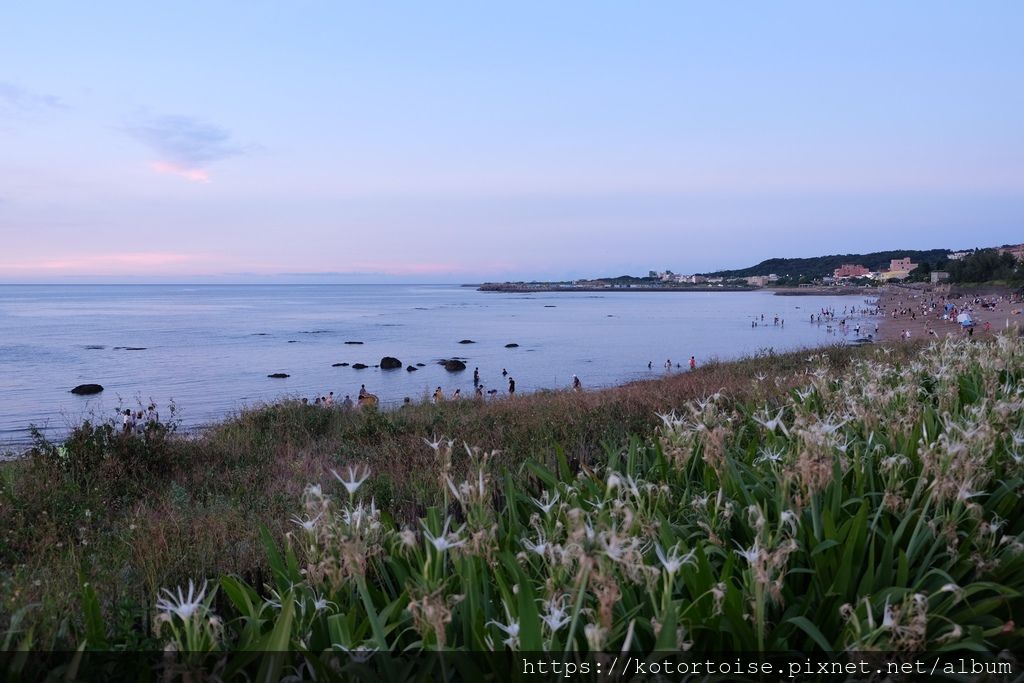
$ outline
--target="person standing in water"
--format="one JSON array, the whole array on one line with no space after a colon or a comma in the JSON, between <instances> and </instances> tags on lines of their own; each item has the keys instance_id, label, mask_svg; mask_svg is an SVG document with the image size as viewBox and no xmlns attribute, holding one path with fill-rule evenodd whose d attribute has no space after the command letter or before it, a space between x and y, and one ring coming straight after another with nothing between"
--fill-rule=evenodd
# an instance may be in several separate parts
<instances>
[{"instance_id":1,"label":"person standing in water","mask_svg":"<svg viewBox=\"0 0 1024 683\"><path fill-rule=\"evenodd\" d=\"M582 392L582 387L580 379L575 375L573 375L573 390L577 392Z\"/></svg>"},{"instance_id":2,"label":"person standing in water","mask_svg":"<svg viewBox=\"0 0 1024 683\"><path fill-rule=\"evenodd\" d=\"M689 360L689 366L691 371L696 369L697 365L696 366L695 356L691 355L690 359Z\"/></svg>"},{"instance_id":3,"label":"person standing in water","mask_svg":"<svg viewBox=\"0 0 1024 683\"><path fill-rule=\"evenodd\" d=\"M511 377L510 376L508 380L509 384L508 387L508 391L509 395L514 395L515 391L515 380Z\"/></svg>"},{"instance_id":4,"label":"person standing in water","mask_svg":"<svg viewBox=\"0 0 1024 683\"><path fill-rule=\"evenodd\" d=\"M479 386L479 369L477 366L474 370L473 377L473 381L474 387Z\"/></svg>"},{"instance_id":5,"label":"person standing in water","mask_svg":"<svg viewBox=\"0 0 1024 683\"><path fill-rule=\"evenodd\" d=\"M439 385L434 392L433 397L436 403L444 402L444 394L441 387Z\"/></svg>"}]
</instances>

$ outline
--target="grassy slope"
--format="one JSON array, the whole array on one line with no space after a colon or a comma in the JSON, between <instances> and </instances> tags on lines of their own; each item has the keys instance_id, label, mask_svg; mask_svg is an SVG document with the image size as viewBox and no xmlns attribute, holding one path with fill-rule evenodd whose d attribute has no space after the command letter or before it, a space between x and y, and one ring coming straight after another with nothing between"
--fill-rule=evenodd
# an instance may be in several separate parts
<instances>
[{"instance_id":1,"label":"grassy slope","mask_svg":"<svg viewBox=\"0 0 1024 683\"><path fill-rule=\"evenodd\" d=\"M116 607L150 603L159 587L177 584L191 577L236 573L258 584L266 578L266 560L258 536L260 523L281 538L308 482L323 482L328 491L341 489L328 472L356 462L369 465L375 474L369 485L379 504L397 518L412 519L442 499L433 454L422 438L443 435L486 449L502 449L498 464L514 470L528 458L551 465L560 446L573 462L592 463L605 457L604 444L620 447L631 435L650 433L659 413L681 408L686 401L721 391L733 402L773 401L802 380L806 352L709 365L695 372L598 392L548 392L507 400L419 405L388 413L347 413L288 403L248 411L196 438L178 438L155 429L144 439L81 430L69 449L75 462L61 466L58 451L0 466L0 633L18 609L33 603L25 618L40 625L38 642L47 643L61 629L60 620L76 611L80 579L89 580L108 603L110 618L132 619L127 609L120 618ZM826 350L830 367L839 370L870 349L836 348ZM897 347L893 359L914 355L916 347ZM467 459L457 453L453 473L464 471Z\"/></svg>"}]
</instances>

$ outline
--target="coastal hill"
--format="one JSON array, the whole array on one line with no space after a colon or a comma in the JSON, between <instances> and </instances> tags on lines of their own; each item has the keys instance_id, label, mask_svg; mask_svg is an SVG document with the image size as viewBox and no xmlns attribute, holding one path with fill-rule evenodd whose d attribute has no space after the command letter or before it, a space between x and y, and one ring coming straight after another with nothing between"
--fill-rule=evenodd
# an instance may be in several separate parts
<instances>
[{"instance_id":1,"label":"coastal hill","mask_svg":"<svg viewBox=\"0 0 1024 683\"><path fill-rule=\"evenodd\" d=\"M844 264L859 264L873 271L888 269L891 260L909 257L914 263L928 263L932 265L946 260L952 250L946 249L934 249L930 250L896 250L876 252L864 254L840 254L806 258L774 258L768 259L748 268L732 270L723 270L700 274L707 277L740 278L755 276L777 275L781 278L818 278L831 276L834 270Z\"/></svg>"}]
</instances>

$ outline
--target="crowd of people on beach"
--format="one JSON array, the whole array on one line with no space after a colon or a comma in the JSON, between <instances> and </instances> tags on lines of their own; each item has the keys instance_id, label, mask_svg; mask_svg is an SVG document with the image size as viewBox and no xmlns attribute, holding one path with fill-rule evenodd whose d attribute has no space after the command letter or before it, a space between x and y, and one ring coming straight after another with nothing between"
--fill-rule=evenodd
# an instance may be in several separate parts
<instances>
[{"instance_id":1,"label":"crowd of people on beach","mask_svg":"<svg viewBox=\"0 0 1024 683\"><path fill-rule=\"evenodd\" d=\"M893 302L889 310L884 313L890 320L915 323L919 320L923 321L924 335L936 338L954 332L973 338L977 329L976 312L1004 310L1011 315L1020 315L1021 298L1011 293L986 296L951 295L940 291L909 290ZM901 328L900 339L907 340L912 337L912 325ZM992 333L992 324L985 319L980 328L983 333ZM1017 303L1018 309L1012 308Z\"/></svg>"}]
</instances>

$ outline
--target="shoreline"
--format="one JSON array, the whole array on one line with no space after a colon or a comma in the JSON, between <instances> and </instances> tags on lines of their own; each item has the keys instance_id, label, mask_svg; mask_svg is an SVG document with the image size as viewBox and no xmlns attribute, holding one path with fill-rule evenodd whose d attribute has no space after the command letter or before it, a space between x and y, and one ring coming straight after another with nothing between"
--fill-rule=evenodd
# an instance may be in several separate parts
<instances>
[{"instance_id":1,"label":"shoreline","mask_svg":"<svg viewBox=\"0 0 1024 683\"><path fill-rule=\"evenodd\" d=\"M536 285L504 283L486 283L481 285L467 284L460 286L475 289L482 292L505 293L531 293L572 292L591 293L650 292L699 293L712 292L719 293L768 291L777 296L835 296L876 295L881 288L861 287L772 287L699 285L680 287L659 286L615 287L575 286L563 286L548 284L540 284Z\"/></svg>"},{"instance_id":2,"label":"shoreline","mask_svg":"<svg viewBox=\"0 0 1024 683\"><path fill-rule=\"evenodd\" d=\"M565 395L599 396L603 394L624 391L644 390L660 383L691 375L692 371L684 366L670 370L654 369L651 376L636 377L605 385L597 384L584 388L581 393L574 392L570 386L546 387L509 396L504 392L479 398L469 395L456 400L449 398L438 404L429 398L414 399L408 404L397 401L382 402L374 410L380 414L390 416L401 414L404 410L455 404L468 404L479 408L517 401L528 401L541 397ZM346 410L338 403L328 408L315 405L311 402L303 405L303 397L296 395L283 395L272 401L258 401L227 413L210 421L181 428L175 431L175 438L184 441L200 440L236 421L244 420L247 415L290 406L314 408L341 414L361 415L369 413L356 406ZM820 353L839 348L856 348L860 345L838 338L834 340L824 340L820 344L799 347L778 352L783 355ZM23 459L35 446L29 438L25 441L0 444L0 466ZM750 362L758 358L757 354L747 354L732 358L709 357L698 366L698 370L708 366L725 368ZM101 421L92 421L94 425L111 424L116 432L120 433L119 412ZM71 430L81 426L81 422L71 427L69 432L51 438L43 435L47 442L59 445L65 442Z\"/></svg>"}]
</instances>

